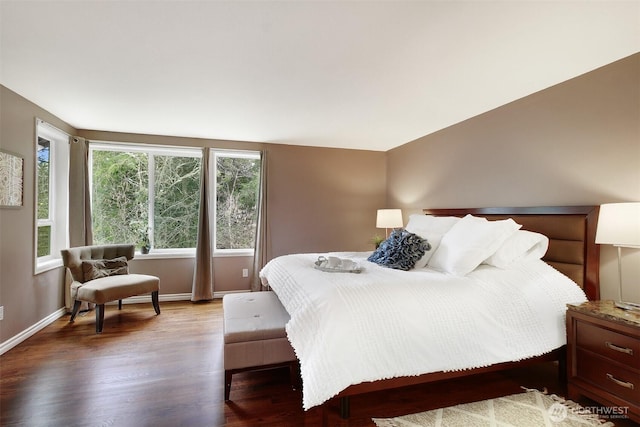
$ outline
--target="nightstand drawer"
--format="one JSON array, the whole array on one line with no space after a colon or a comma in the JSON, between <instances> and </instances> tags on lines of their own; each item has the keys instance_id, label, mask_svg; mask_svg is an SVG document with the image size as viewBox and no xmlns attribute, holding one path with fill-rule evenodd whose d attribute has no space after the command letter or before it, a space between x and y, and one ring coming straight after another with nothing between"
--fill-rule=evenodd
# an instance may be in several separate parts
<instances>
[{"instance_id":1,"label":"nightstand drawer","mask_svg":"<svg viewBox=\"0 0 640 427\"><path fill-rule=\"evenodd\" d=\"M589 323L578 321L576 324L577 333L576 338L576 344L578 348L583 348L611 359L633 368L640 369L640 340L632 337L611 331Z\"/></svg>"},{"instance_id":2,"label":"nightstand drawer","mask_svg":"<svg viewBox=\"0 0 640 427\"><path fill-rule=\"evenodd\" d=\"M577 376L582 378L611 393L631 402L640 402L640 375L636 372L611 364L608 360L585 351L578 349L576 362Z\"/></svg>"}]
</instances>

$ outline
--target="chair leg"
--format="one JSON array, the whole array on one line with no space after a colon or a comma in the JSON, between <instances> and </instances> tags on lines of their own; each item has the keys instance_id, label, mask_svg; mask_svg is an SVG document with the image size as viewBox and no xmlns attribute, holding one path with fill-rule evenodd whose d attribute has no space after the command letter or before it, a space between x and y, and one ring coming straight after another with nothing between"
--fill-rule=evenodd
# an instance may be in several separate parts
<instances>
[{"instance_id":1,"label":"chair leg","mask_svg":"<svg viewBox=\"0 0 640 427\"><path fill-rule=\"evenodd\" d=\"M73 308L71 311L71 318L69 319L69 323L73 322L78 314L79 309L80 311L80 306L82 303L81 301L75 300L73 302Z\"/></svg>"},{"instance_id":2,"label":"chair leg","mask_svg":"<svg viewBox=\"0 0 640 427\"><path fill-rule=\"evenodd\" d=\"M158 316L160 314L159 299L159 291L153 291L152 294L152 303L155 311Z\"/></svg>"},{"instance_id":3,"label":"chair leg","mask_svg":"<svg viewBox=\"0 0 640 427\"><path fill-rule=\"evenodd\" d=\"M120 300L122 299L118 300L118 309L121 310L122 308L122 300Z\"/></svg>"},{"instance_id":4,"label":"chair leg","mask_svg":"<svg viewBox=\"0 0 640 427\"><path fill-rule=\"evenodd\" d=\"M225 401L229 401L230 399L231 382L232 378L232 371L230 370L225 370Z\"/></svg>"},{"instance_id":5,"label":"chair leg","mask_svg":"<svg viewBox=\"0 0 640 427\"><path fill-rule=\"evenodd\" d=\"M77 300L74 300L74 304L69 322L74 322L74 320L78 312L81 305L81 301Z\"/></svg>"},{"instance_id":6,"label":"chair leg","mask_svg":"<svg viewBox=\"0 0 640 427\"><path fill-rule=\"evenodd\" d=\"M101 305L96 305L96 333L98 334L102 333L104 321L104 311L105 307L104 304L99 304Z\"/></svg>"}]
</instances>

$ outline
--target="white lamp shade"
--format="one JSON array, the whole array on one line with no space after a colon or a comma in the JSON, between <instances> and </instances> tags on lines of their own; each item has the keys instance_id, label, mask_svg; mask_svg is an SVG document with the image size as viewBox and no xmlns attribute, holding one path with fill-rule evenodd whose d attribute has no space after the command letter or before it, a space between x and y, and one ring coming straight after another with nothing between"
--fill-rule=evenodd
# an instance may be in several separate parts
<instances>
[{"instance_id":1,"label":"white lamp shade","mask_svg":"<svg viewBox=\"0 0 640 427\"><path fill-rule=\"evenodd\" d=\"M628 203L620 203L604 204L600 206L596 237L595 241L599 244L608 244L626 247L640 247L640 202L630 202Z\"/></svg>"},{"instance_id":2,"label":"white lamp shade","mask_svg":"<svg viewBox=\"0 0 640 427\"><path fill-rule=\"evenodd\" d=\"M403 226L403 222L401 209L380 209L377 211L377 215L376 228L395 228Z\"/></svg>"}]
</instances>

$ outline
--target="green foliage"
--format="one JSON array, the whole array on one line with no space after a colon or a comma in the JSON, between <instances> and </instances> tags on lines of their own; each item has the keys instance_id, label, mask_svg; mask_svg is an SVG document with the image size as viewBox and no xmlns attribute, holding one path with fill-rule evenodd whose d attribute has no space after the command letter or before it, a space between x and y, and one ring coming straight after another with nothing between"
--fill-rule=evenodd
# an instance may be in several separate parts
<instances>
[{"instance_id":1,"label":"green foliage","mask_svg":"<svg viewBox=\"0 0 640 427\"><path fill-rule=\"evenodd\" d=\"M40 137L38 141L37 166L37 219L49 219L49 202L50 180L50 141Z\"/></svg>"},{"instance_id":2,"label":"green foliage","mask_svg":"<svg viewBox=\"0 0 640 427\"><path fill-rule=\"evenodd\" d=\"M227 157L217 157L216 196L216 249L240 249L253 248L255 236L257 211L257 199L260 175L260 163L258 159L249 158Z\"/></svg>"},{"instance_id":3,"label":"green foliage","mask_svg":"<svg viewBox=\"0 0 640 427\"><path fill-rule=\"evenodd\" d=\"M199 211L201 159L194 157L151 155L147 153L94 150L92 168L92 209L94 244L134 243L140 248L148 243L155 249L182 248L192 248L196 246ZM218 156L217 161L216 210L216 241L218 249L240 249L253 248L255 236L257 195L259 186L260 162L254 158ZM154 194L149 194L149 176L153 177ZM149 200L153 200L153 218L149 217Z\"/></svg>"},{"instance_id":4,"label":"green foliage","mask_svg":"<svg viewBox=\"0 0 640 427\"><path fill-rule=\"evenodd\" d=\"M39 136L38 141L38 145L36 169L36 174L37 214L37 220L46 220L50 219L50 154L51 142ZM51 225L39 225L37 228L37 257L41 257L51 255Z\"/></svg>"},{"instance_id":5,"label":"green foliage","mask_svg":"<svg viewBox=\"0 0 640 427\"><path fill-rule=\"evenodd\" d=\"M199 211L201 158L188 157L155 156L155 171L154 228L154 248L192 248L196 246Z\"/></svg>"},{"instance_id":6,"label":"green foliage","mask_svg":"<svg viewBox=\"0 0 640 427\"><path fill-rule=\"evenodd\" d=\"M37 257L41 257L51 255L51 226L39 226L37 229Z\"/></svg>"},{"instance_id":7,"label":"green foliage","mask_svg":"<svg viewBox=\"0 0 640 427\"><path fill-rule=\"evenodd\" d=\"M93 151L93 170L92 217L94 240L94 244L119 243L139 243L140 228L142 223L146 229L148 222L148 166L147 155L140 153L130 153L110 151L97 151Z\"/></svg>"},{"instance_id":8,"label":"green foliage","mask_svg":"<svg viewBox=\"0 0 640 427\"><path fill-rule=\"evenodd\" d=\"M374 235L371 240L371 243L373 243L376 249L380 246L380 244L386 239L378 235Z\"/></svg>"}]
</instances>

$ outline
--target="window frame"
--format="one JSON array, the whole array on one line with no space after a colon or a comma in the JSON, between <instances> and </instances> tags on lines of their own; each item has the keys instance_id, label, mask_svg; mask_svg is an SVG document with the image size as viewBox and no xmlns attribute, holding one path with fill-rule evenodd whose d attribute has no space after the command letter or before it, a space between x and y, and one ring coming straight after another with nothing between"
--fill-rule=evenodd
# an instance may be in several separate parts
<instances>
[{"instance_id":1,"label":"window frame","mask_svg":"<svg viewBox=\"0 0 640 427\"><path fill-rule=\"evenodd\" d=\"M36 118L35 122L34 143L34 231L33 240L34 274L39 274L62 265L60 250L69 246L68 233L68 193L70 152L69 145L69 134L41 119ZM47 219L38 219L38 149L39 137L50 141L49 158L49 213ZM50 254L38 257L38 229L43 226L51 226L50 241Z\"/></svg>"},{"instance_id":2,"label":"window frame","mask_svg":"<svg viewBox=\"0 0 640 427\"><path fill-rule=\"evenodd\" d=\"M253 256L255 253L255 247L251 248L237 249L218 249L216 240L217 232L217 162L218 157L235 158L248 158L260 161L261 155L260 151L249 150L213 149L211 149L210 156L211 172L208 177L210 186L210 204L212 207L210 215L210 219L212 234L211 238L212 242L212 252L214 257L237 256Z\"/></svg>"}]
</instances>

